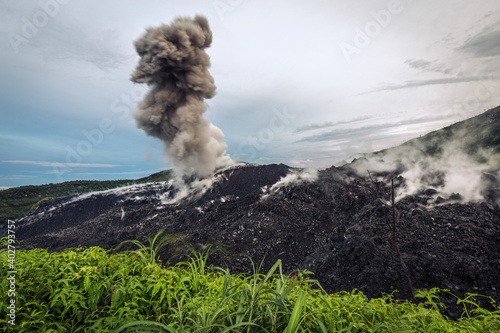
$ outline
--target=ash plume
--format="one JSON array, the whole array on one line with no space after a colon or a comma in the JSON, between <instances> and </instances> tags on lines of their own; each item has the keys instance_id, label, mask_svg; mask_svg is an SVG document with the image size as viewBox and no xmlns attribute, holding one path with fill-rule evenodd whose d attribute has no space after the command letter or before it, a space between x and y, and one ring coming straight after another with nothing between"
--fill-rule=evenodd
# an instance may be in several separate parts
<instances>
[{"instance_id":1,"label":"ash plume","mask_svg":"<svg viewBox=\"0 0 500 333\"><path fill-rule=\"evenodd\" d=\"M218 168L234 163L226 153L227 144L223 142L224 136L222 131L203 116L207 108L204 99L213 97L216 92L214 80L209 71L210 59L205 50L212 44L212 33L206 18L198 15L194 18L177 18L169 25L148 28L143 36L134 42L140 60L130 79L136 83L146 83L152 88L139 104L134 116L138 127L144 130L147 134L163 141L167 161L172 163L177 174L183 176L207 177Z\"/></svg>"}]
</instances>

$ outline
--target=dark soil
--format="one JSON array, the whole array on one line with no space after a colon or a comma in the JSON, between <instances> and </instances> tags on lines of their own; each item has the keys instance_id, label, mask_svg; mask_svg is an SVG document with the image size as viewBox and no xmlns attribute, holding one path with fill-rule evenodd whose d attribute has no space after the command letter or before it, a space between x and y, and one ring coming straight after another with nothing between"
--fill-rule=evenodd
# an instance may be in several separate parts
<instances>
[{"instance_id":1,"label":"dark soil","mask_svg":"<svg viewBox=\"0 0 500 333\"><path fill-rule=\"evenodd\" d=\"M263 193L292 170L286 166L280 165L238 167L221 172L213 186L203 194L189 196L174 204L163 204L159 195L175 191L166 183L151 184L131 193L101 193L64 205L68 198L50 200L28 216L18 221L16 235L23 249L42 248L57 251L70 247L97 246L107 249L115 247L122 241L156 233L160 229L186 235L190 243L200 249L208 243L226 244L232 256L213 256L211 263L229 267L232 273L252 271L248 258L236 254L247 254L257 263L264 259L263 271L269 269L278 259L282 259L286 273L305 269L314 272L314 276L328 292L359 289L369 297L377 297L398 290L394 297L409 299L411 295L407 279L392 241L392 208L387 203L391 196L390 179L395 178L396 188L405 181L396 175L373 175L386 177L384 181L372 183L370 179L357 176L348 166L320 171L318 179L313 182L299 182L282 187L263 198ZM432 201L440 205L429 206L430 197L436 198L436 194L430 189L415 196L407 197L395 204L400 215L397 227L397 240L414 289L438 287L448 289L461 298L468 292L491 296L495 301L500 301L500 207L493 202L459 203L459 195ZM451 296L443 295L445 303L450 306L443 312L453 318L459 317L462 311ZM174 258L165 250L161 255L163 260L173 262L182 258ZM488 304L487 298L476 298L483 307ZM5 235L5 226L1 226L0 233Z\"/></svg>"}]
</instances>

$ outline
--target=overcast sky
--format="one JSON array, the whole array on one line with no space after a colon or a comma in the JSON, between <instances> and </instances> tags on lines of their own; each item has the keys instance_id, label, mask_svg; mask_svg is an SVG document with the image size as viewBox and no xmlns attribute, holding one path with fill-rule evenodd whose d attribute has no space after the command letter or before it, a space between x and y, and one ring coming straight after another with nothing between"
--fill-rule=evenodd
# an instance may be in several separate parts
<instances>
[{"instance_id":1,"label":"overcast sky","mask_svg":"<svg viewBox=\"0 0 500 333\"><path fill-rule=\"evenodd\" d=\"M206 15L213 31L214 41L208 52L212 60L211 72L217 86L217 96L206 101L209 107L206 116L224 132L232 159L258 163L284 163L291 166L325 167L359 153L383 149L472 116L500 103L500 2L496 0L383 1L373 0L342 1L338 0L287 1L239 0L144 0L140 1L54 0L0 0L0 187L42 184L81 179L123 179L138 178L169 167L164 162L160 143L136 127L131 113L147 89L128 80L139 59L132 44L148 27L170 22L177 16Z\"/></svg>"}]
</instances>

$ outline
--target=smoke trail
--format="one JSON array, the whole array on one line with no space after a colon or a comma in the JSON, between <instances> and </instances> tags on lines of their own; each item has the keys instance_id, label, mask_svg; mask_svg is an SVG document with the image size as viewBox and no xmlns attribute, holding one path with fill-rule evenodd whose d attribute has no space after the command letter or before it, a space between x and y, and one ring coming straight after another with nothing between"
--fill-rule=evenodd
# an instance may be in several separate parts
<instances>
[{"instance_id":1,"label":"smoke trail","mask_svg":"<svg viewBox=\"0 0 500 333\"><path fill-rule=\"evenodd\" d=\"M141 59L131 77L132 82L146 83L152 88L139 105L134 114L138 127L144 130L147 135L162 139L168 162L173 162L177 175L206 177L219 167L230 165L232 161L226 153L227 146L223 141L224 136L221 130L212 124L203 115L207 108L203 99L213 97L217 91L214 81L208 70L210 59L205 51L212 43L212 34L207 19L201 15L194 18L176 18L171 24L147 29L145 34L135 42L135 48Z\"/></svg>"}]
</instances>

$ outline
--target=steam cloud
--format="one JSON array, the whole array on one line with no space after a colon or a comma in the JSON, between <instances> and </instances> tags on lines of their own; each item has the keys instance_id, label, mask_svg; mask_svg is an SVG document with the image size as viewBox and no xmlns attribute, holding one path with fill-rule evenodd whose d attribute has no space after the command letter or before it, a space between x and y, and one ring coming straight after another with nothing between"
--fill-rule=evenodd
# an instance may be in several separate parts
<instances>
[{"instance_id":1,"label":"steam cloud","mask_svg":"<svg viewBox=\"0 0 500 333\"><path fill-rule=\"evenodd\" d=\"M432 203L438 203L438 198L450 199L454 197L454 201L468 202L473 201L482 201L491 195L491 190L497 191L497 184L500 180L496 174L500 162L496 154L489 150L478 149L472 153L464 151L463 141L466 136L466 132L457 131L451 136L448 142L439 143L440 153L435 156L429 156L426 152L428 147L416 142L409 146L399 146L378 157L370 156L355 161L352 167L357 174L364 177L368 177L368 171L377 174L391 173L392 177L400 175L405 182L396 189L396 202L408 196L418 195L429 189L436 191ZM491 199L500 204L500 199L496 193Z\"/></svg>"},{"instance_id":2,"label":"steam cloud","mask_svg":"<svg viewBox=\"0 0 500 333\"><path fill-rule=\"evenodd\" d=\"M263 195L261 197L262 201L263 200L267 199L270 195L275 193L284 187L288 186L299 185L303 183L307 183L314 182L318 180L318 170L314 169L307 169L299 172L293 171L289 173L283 177L277 182L271 186L266 186L262 188Z\"/></svg>"},{"instance_id":3,"label":"steam cloud","mask_svg":"<svg viewBox=\"0 0 500 333\"><path fill-rule=\"evenodd\" d=\"M164 150L167 155L167 161L172 162L177 175L204 177L209 175L218 168L233 164L231 159L226 153L227 145L223 141L224 133L202 116L207 108L204 99L213 97L216 92L214 80L209 71L210 59L205 50L212 44L212 33L206 18L202 16L197 16L193 19L187 18L176 18L171 24L147 29L145 34L135 42L135 48L141 59L131 77L132 82L148 84L151 88L149 92L139 104L134 116L138 127L144 130L146 134L162 140L164 144Z\"/></svg>"}]
</instances>

